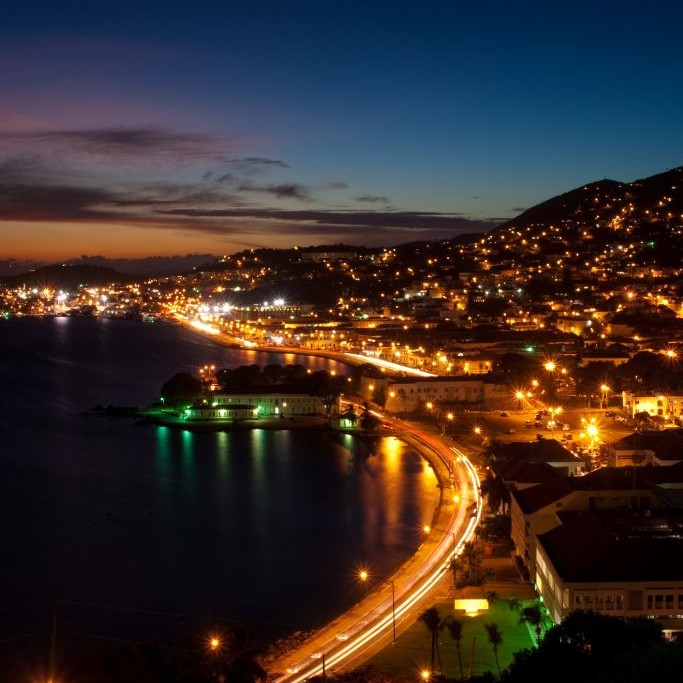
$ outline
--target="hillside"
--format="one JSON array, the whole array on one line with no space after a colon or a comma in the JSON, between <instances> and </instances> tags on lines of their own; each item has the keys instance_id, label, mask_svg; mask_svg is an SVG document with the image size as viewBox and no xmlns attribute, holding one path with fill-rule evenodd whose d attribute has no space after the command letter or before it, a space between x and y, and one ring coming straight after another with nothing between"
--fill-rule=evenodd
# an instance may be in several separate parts
<instances>
[{"instance_id":1,"label":"hillside","mask_svg":"<svg viewBox=\"0 0 683 683\"><path fill-rule=\"evenodd\" d=\"M44 287L73 291L81 286L101 286L113 283L123 283L133 281L131 276L123 275L114 269L102 266L88 265L64 265L45 266L20 275L5 277L1 280L3 284L13 288L22 286L43 288Z\"/></svg>"}]
</instances>

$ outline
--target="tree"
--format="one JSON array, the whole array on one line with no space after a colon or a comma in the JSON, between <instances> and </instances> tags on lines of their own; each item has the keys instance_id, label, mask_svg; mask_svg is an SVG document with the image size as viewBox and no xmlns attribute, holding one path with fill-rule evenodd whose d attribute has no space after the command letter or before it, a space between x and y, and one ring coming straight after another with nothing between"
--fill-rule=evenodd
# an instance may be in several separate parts
<instances>
[{"instance_id":1,"label":"tree","mask_svg":"<svg viewBox=\"0 0 683 683\"><path fill-rule=\"evenodd\" d=\"M495 591L489 591L484 595L489 604L493 606L494 610L494 613L497 617L497 606L501 599L501 597L499 593Z\"/></svg>"},{"instance_id":2,"label":"tree","mask_svg":"<svg viewBox=\"0 0 683 683\"><path fill-rule=\"evenodd\" d=\"M195 377L188 373L178 373L168 380L161 388L161 396L167 405L176 405L184 403L192 402L198 399L201 394L202 388L202 384L199 378Z\"/></svg>"},{"instance_id":3,"label":"tree","mask_svg":"<svg viewBox=\"0 0 683 683\"><path fill-rule=\"evenodd\" d=\"M544 621L542 612L540 606L536 604L535 605L524 607L521 613L520 622L528 624L533 627L536 633L536 638L537 646L540 642Z\"/></svg>"},{"instance_id":4,"label":"tree","mask_svg":"<svg viewBox=\"0 0 683 683\"><path fill-rule=\"evenodd\" d=\"M371 413L366 407L361 414L360 423L360 427L365 430L372 431L378 428L380 422L378 418Z\"/></svg>"},{"instance_id":5,"label":"tree","mask_svg":"<svg viewBox=\"0 0 683 683\"><path fill-rule=\"evenodd\" d=\"M442 673L442 668L439 647L439 634L443 621L436 607L431 607L426 610L418 617L418 621L424 624L431 634L431 645L430 668L430 672L434 672L435 660L438 660L439 668L439 672Z\"/></svg>"},{"instance_id":6,"label":"tree","mask_svg":"<svg viewBox=\"0 0 683 683\"><path fill-rule=\"evenodd\" d=\"M497 513L502 506L504 512L510 501L510 494L508 489L501 478L496 476L489 470L485 478L482 482L480 488L481 495L487 497L487 502L492 512Z\"/></svg>"},{"instance_id":7,"label":"tree","mask_svg":"<svg viewBox=\"0 0 683 683\"><path fill-rule=\"evenodd\" d=\"M529 383L530 379L540 374L540 363L531 355L525 355L510 352L506 353L501 356L501 369L505 379L510 386L521 386Z\"/></svg>"},{"instance_id":8,"label":"tree","mask_svg":"<svg viewBox=\"0 0 683 683\"><path fill-rule=\"evenodd\" d=\"M478 585L480 581L481 557L481 553L474 542L465 542L463 548L462 557L467 566L469 582Z\"/></svg>"},{"instance_id":9,"label":"tree","mask_svg":"<svg viewBox=\"0 0 683 683\"><path fill-rule=\"evenodd\" d=\"M654 620L638 619L624 619L592 612L574 611L559 624L549 629L537 648L515 653L513 662L504 672L502 679L505 683L523 683L544 678L550 670L557 681L592 683L649 683L653 681L678 680L683 669L683 644L679 642L665 642L662 636L661 628Z\"/></svg>"},{"instance_id":10,"label":"tree","mask_svg":"<svg viewBox=\"0 0 683 683\"><path fill-rule=\"evenodd\" d=\"M483 624L487 632L488 639L492 646L499 676L501 675L501 670L498 655L498 649L502 642L502 635L496 623Z\"/></svg>"},{"instance_id":11,"label":"tree","mask_svg":"<svg viewBox=\"0 0 683 683\"><path fill-rule=\"evenodd\" d=\"M458 572L464 570L464 564L461 555L450 557L448 568L453 574L453 584L455 588L457 585L457 578Z\"/></svg>"},{"instance_id":12,"label":"tree","mask_svg":"<svg viewBox=\"0 0 683 683\"><path fill-rule=\"evenodd\" d=\"M522 606L520 599L515 596L511 596L511 597L507 599L508 604L511 611L517 611L521 610Z\"/></svg>"},{"instance_id":13,"label":"tree","mask_svg":"<svg viewBox=\"0 0 683 683\"><path fill-rule=\"evenodd\" d=\"M463 626L463 622L454 617L449 617L442 622L442 627L445 627L449 634L456 644L456 649L458 660L460 675L460 680L464 680L464 674L462 658L461 645Z\"/></svg>"},{"instance_id":14,"label":"tree","mask_svg":"<svg viewBox=\"0 0 683 683\"><path fill-rule=\"evenodd\" d=\"M280 385L284 380L285 372L282 366L276 363L266 365L263 369L262 374L267 385Z\"/></svg>"}]
</instances>

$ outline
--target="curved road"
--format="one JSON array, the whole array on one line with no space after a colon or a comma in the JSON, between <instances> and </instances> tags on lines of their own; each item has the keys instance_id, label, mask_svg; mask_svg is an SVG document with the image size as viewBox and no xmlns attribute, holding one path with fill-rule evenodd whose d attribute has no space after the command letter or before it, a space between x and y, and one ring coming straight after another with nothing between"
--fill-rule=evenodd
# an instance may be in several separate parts
<instances>
[{"instance_id":1,"label":"curved road","mask_svg":"<svg viewBox=\"0 0 683 683\"><path fill-rule=\"evenodd\" d=\"M432 605L434 591L446 574L450 576L449 563L452 556L461 552L463 544L472 538L481 514L478 474L468 458L448 440L423 429L415 424L383 416L383 421L393 428L401 438L418 449L433 465L442 493L441 501L432 524L433 530L414 555L393 576L379 581L374 591L348 611L326 626L317 631L299 647L283 655L270 666L270 678L278 683L299 683L313 676L346 667L353 668L391 641L394 627L399 631L414 622L415 615Z\"/></svg>"},{"instance_id":2,"label":"curved road","mask_svg":"<svg viewBox=\"0 0 683 683\"><path fill-rule=\"evenodd\" d=\"M464 544L472 538L481 515L478 473L465 454L446 438L438 436L416 424L377 414L407 442L413 445L432 464L443 495L432 522L433 531L417 551L393 576L379 581L375 590L363 600L332 622L317 631L300 646L283 655L270 665L270 679L280 683L300 683L308 678L345 667L353 668L390 642L395 628L397 632L413 623L417 615L433 603L432 594L449 571L450 558L461 553ZM257 347L263 350L332 357L353 365L362 359L345 354L296 349ZM215 341L245 342L239 339L229 338L216 328L172 314L175 319L213 337Z\"/></svg>"}]
</instances>

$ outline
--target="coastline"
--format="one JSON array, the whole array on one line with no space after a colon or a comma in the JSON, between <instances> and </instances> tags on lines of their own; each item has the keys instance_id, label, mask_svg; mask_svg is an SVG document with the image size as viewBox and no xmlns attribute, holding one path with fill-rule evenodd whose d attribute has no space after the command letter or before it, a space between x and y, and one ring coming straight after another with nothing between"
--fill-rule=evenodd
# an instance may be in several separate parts
<instances>
[{"instance_id":1,"label":"coastline","mask_svg":"<svg viewBox=\"0 0 683 683\"><path fill-rule=\"evenodd\" d=\"M10 431L10 438L16 437L16 454L23 454L43 442L45 430L55 433L54 450L34 459L16 457L18 471L25 472L26 491L34 480L41 486L45 496L53 495L58 511L73 504L59 493L70 488L74 475L90 485L73 490L73 500L84 512L74 519L72 538L76 548L81 538L85 557L92 558L88 579L99 591L101 582L109 580L109 569L114 587L117 573L148 558L144 555L138 559L127 554L128 535L119 531L131 527L134 540L145 540L145 553L159 552L159 558L175 554L174 543L161 543L167 536L157 534L157 528L172 533L185 544L185 532L192 531L194 522L182 511L195 509L206 512L208 508L188 506L203 501L200 493L213 503L237 505L238 496L218 497L219 485L223 477L235 482L240 491L259 485L263 487L263 495L258 498L245 494L245 500L260 499L265 504L272 499L265 494L273 487L287 490L278 458L247 457L250 444L286 444L287 432L259 430L253 438L248 433L205 435L194 439L178 430L162 429L130 429L135 421L121 415L107 415L105 420L82 419L81 410L105 401L125 408L132 398L149 395L149 386L156 387L177 368L176 358L192 372L196 358L222 359L230 366L239 365L247 355L236 353L225 354L218 346L187 333L182 328L155 330L155 326L127 320L124 324L72 319L67 321L27 321L15 354L5 355L6 375L14 385L27 387L12 404L22 408L15 429ZM263 631L263 644L300 628L311 629L329 621L353 603L353 598L322 614L323 604L328 592L338 592L334 587L343 577L323 587L318 599L296 601L310 604L305 609L305 621L291 619L280 624L263 626L267 621L260 611L254 619ZM139 586L154 604L163 606L172 591L165 588L173 579L168 571L158 578L152 570L140 578ZM50 538L60 539L58 532L63 526L62 515L52 523L40 505L41 499L34 499L37 525L28 517L26 538L31 539L46 527L51 529ZM187 533L189 551L183 556L188 567L195 565L195 558L213 557L211 535L205 539L203 534ZM211 603L224 614L239 614L248 611L252 598L245 592L229 602L217 596ZM366 449L353 446L348 437L329 432L336 449L350 447L359 453L352 461L360 471L378 461L374 458L365 461ZM291 432L303 452L310 443L320 443L317 454L323 456L331 451L324 447L325 431ZM419 521L430 518L438 497L435 479L431 476L425 481L428 497L421 497L425 504L420 508ZM81 598L81 591L89 590L86 580L81 581L69 574L63 581L65 595ZM212 516L207 527L216 541L216 557L227 567L231 559L230 552L220 550L220 537L215 536L222 527ZM57 355L59 336L45 332L67 328L80 333L69 335L74 344L66 349L70 354ZM38 423L28 410L31 404L21 402L34 395L47 405L46 418ZM24 366L20 362L32 348L43 349L51 361ZM112 348L111 362L101 366L97 341L103 333ZM419 471L429 469L413 450L414 465L406 469L405 476L412 482ZM104 551L114 547L116 556L102 568L101 554L88 553L95 542ZM414 551L413 545L403 554L398 546L392 549L396 559L384 573L388 575ZM272 478L234 480L242 462L245 468L239 472L269 472ZM194 598L184 593L183 610L192 612L190 600L204 601L209 590L202 588ZM16 558L31 557L31 549L10 538L17 547ZM379 508L380 499L376 497L364 504L354 503L361 510ZM194 447L215 450L216 457L195 457ZM302 359L313 367L332 368L318 359ZM39 562L30 562L36 568L36 586L45 573ZM344 565L347 558L366 558L363 552L351 555L347 553L335 566ZM29 498L22 486L17 487L16 498ZM14 501L13 494L5 496L3 511ZM67 387L66 400L60 400L59 387ZM214 576L209 576L203 586L213 586ZM62 358L73 362L52 363L53 358ZM237 508L232 518L239 520L242 512ZM68 466L56 468L57 457ZM22 578L20 574L15 581L20 591ZM314 486L311 504L318 497ZM30 472L39 465L38 477ZM169 341L162 346L157 337L160 332L160 339ZM156 586L163 586L164 590L157 595ZM295 460L306 465L296 452ZM44 385L33 377L47 379ZM378 487L386 486L386 482L376 481ZM239 449L232 448L233 441L240 444ZM311 551L318 553L316 541ZM157 360L164 364L160 373ZM125 486L115 484L119 477ZM139 327L142 335L132 333ZM270 449L259 454L276 453ZM4 488L10 490L11 478ZM115 377L114 391L109 390ZM19 430L27 429L25 437ZM46 385L50 391L40 391ZM131 366L124 365L130 358Z\"/></svg>"},{"instance_id":2,"label":"coastline","mask_svg":"<svg viewBox=\"0 0 683 683\"><path fill-rule=\"evenodd\" d=\"M284 680L299 667L295 664L308 650L321 650L325 643L337 638L342 624L348 621L360 622L371 612L380 595L386 591L386 585L404 582L413 574L418 572L428 543L422 543L391 576L378 582L365 598L343 612L334 619L305 634L294 633L271 644L260 659L270 676ZM456 515L456 507L452 500L443 498L444 488L451 486L449 466L434 448L423 442L414 432L396 428L387 432L386 428L373 434L357 432L353 430L341 430L356 436L385 436L390 433L415 451L433 470L439 490L432 516L432 527L449 529ZM251 350L328 358L353 366L362 364L360 360L348 358L342 353L275 347L255 347ZM223 334L209 334L183 321L178 321L199 334L208 338L220 345L233 347L240 341ZM409 421L403 420L401 427L418 428ZM294 428L285 423L280 429ZM259 428L259 424L249 428Z\"/></svg>"},{"instance_id":3,"label":"coastline","mask_svg":"<svg viewBox=\"0 0 683 683\"><path fill-rule=\"evenodd\" d=\"M268 353L291 354L324 358L347 364L352 367L362 365L362 361L358 359L349 357L345 353L315 349L304 349L300 347L266 346L245 344L243 340L219 331L211 332L195 325L183 318L177 316L166 318L160 316L159 320L170 322L184 326L189 330L224 347Z\"/></svg>"}]
</instances>

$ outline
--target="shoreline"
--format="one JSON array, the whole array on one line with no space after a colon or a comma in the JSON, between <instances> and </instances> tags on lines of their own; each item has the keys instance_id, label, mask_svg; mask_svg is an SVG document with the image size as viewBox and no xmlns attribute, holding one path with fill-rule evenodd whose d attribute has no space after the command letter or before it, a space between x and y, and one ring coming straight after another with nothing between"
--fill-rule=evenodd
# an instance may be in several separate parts
<instances>
[{"instance_id":1,"label":"shoreline","mask_svg":"<svg viewBox=\"0 0 683 683\"><path fill-rule=\"evenodd\" d=\"M274 653L268 650L276 644L270 643L261 658L270 676L287 677L282 672L287 670L292 660L298 658L297 652L305 650L318 641L323 641L338 628L339 623L363 610L370 611L370 605L385 588L385 583L396 581L412 572L413 566L419 562L419 556L425 544L421 543L416 549L396 570L390 578L381 582L360 602L350 606L335 618L308 632L302 641L292 642L293 633L280 640L280 644L290 642L293 647ZM444 487L449 480L450 472L441 457L412 433L398 436L395 429L390 432L415 451L431 468L434 473L439 491L432 514L432 523L434 527L448 525L455 512L452 504L445 501L443 494ZM333 352L271 347L260 347L256 346L249 349L264 352L287 353L326 358L352 366L361 364L360 360L346 358L344 354ZM210 334L180 319L174 320L203 337L209 339L222 346L245 348L238 340L222 333ZM348 430L339 430L358 436L364 436ZM375 433L374 436L384 436L388 434ZM413 426L408 420L403 423Z\"/></svg>"},{"instance_id":2,"label":"shoreline","mask_svg":"<svg viewBox=\"0 0 683 683\"><path fill-rule=\"evenodd\" d=\"M255 344L252 346L246 345L243 340L221 332L208 332L180 317L167 317L161 316L158 320L180 325L206 339L213 340L216 344L229 348L234 348L246 351L254 351L268 353L289 354L318 357L337 361L353 367L363 364L361 360L349 357L342 352L328 351L317 349L305 349L301 347L265 346Z\"/></svg>"}]
</instances>

